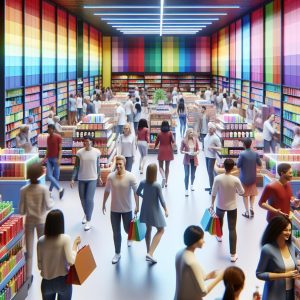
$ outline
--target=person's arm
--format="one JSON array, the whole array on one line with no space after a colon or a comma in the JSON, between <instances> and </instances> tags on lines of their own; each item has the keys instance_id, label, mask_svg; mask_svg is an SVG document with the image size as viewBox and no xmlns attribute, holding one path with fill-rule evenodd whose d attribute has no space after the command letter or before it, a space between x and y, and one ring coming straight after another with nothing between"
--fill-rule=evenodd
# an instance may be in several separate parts
<instances>
[{"instance_id":1,"label":"person's arm","mask_svg":"<svg viewBox=\"0 0 300 300\"><path fill-rule=\"evenodd\" d=\"M139 211L139 195L138 197L137 192L138 184L136 178L133 174L132 177L130 181L131 187L134 193L134 195L136 206L134 212L136 215Z\"/></svg>"},{"instance_id":2,"label":"person's arm","mask_svg":"<svg viewBox=\"0 0 300 300\"><path fill-rule=\"evenodd\" d=\"M104 193L103 198L102 211L104 215L106 211L106 203L110 194L112 184L111 183L111 178L109 177L108 176L107 180Z\"/></svg>"},{"instance_id":3,"label":"person's arm","mask_svg":"<svg viewBox=\"0 0 300 300\"><path fill-rule=\"evenodd\" d=\"M183 150L185 149L185 144L183 140L181 143L180 152L183 154L187 154L188 152Z\"/></svg>"},{"instance_id":4,"label":"person's arm","mask_svg":"<svg viewBox=\"0 0 300 300\"><path fill-rule=\"evenodd\" d=\"M74 242L73 245L73 247L71 247L71 240L69 236L66 235L64 236L66 240L64 242L64 251L66 260L69 265L74 265L76 257L77 252L77 248L80 242L81 242L80 237L77 237Z\"/></svg>"},{"instance_id":5,"label":"person's arm","mask_svg":"<svg viewBox=\"0 0 300 300\"><path fill-rule=\"evenodd\" d=\"M158 198L160 202L160 203L163 208L165 212L165 216L168 217L168 212L164 198L162 193L162 189L160 184L157 185L158 193Z\"/></svg>"},{"instance_id":6,"label":"person's arm","mask_svg":"<svg viewBox=\"0 0 300 300\"><path fill-rule=\"evenodd\" d=\"M261 167L262 166L262 162L260 158L259 154L256 154L256 162L257 166Z\"/></svg>"},{"instance_id":7,"label":"person's arm","mask_svg":"<svg viewBox=\"0 0 300 300\"><path fill-rule=\"evenodd\" d=\"M42 264L43 250L42 252L40 241L38 241L37 244L37 255L38 269L41 270L42 268Z\"/></svg>"},{"instance_id":8,"label":"person's arm","mask_svg":"<svg viewBox=\"0 0 300 300\"><path fill-rule=\"evenodd\" d=\"M214 142L214 146L211 146L208 148L216 151L221 151L222 147L219 137L215 136Z\"/></svg>"},{"instance_id":9,"label":"person's arm","mask_svg":"<svg viewBox=\"0 0 300 300\"><path fill-rule=\"evenodd\" d=\"M77 177L80 166L80 159L76 154L74 169L73 167L72 178L70 185L72 189L74 186L74 182L76 177Z\"/></svg>"},{"instance_id":10,"label":"person's arm","mask_svg":"<svg viewBox=\"0 0 300 300\"><path fill-rule=\"evenodd\" d=\"M239 195L242 196L245 192L245 191L241 183L240 179L235 177L237 180L236 190Z\"/></svg>"},{"instance_id":11,"label":"person's arm","mask_svg":"<svg viewBox=\"0 0 300 300\"><path fill-rule=\"evenodd\" d=\"M24 188L21 188L20 193L19 211L19 212L21 215L25 215L26 214L25 207L25 193Z\"/></svg>"},{"instance_id":12,"label":"person's arm","mask_svg":"<svg viewBox=\"0 0 300 300\"><path fill-rule=\"evenodd\" d=\"M97 170L97 177L100 184L101 186L103 183L101 177L101 173L100 160L101 152L99 151L100 153L98 157L97 158L96 164Z\"/></svg>"},{"instance_id":13,"label":"person's arm","mask_svg":"<svg viewBox=\"0 0 300 300\"><path fill-rule=\"evenodd\" d=\"M144 185L144 181L141 181L136 192L137 195L141 197L143 197Z\"/></svg>"},{"instance_id":14,"label":"person's arm","mask_svg":"<svg viewBox=\"0 0 300 300\"><path fill-rule=\"evenodd\" d=\"M136 143L134 134L132 134L132 150L133 162L135 159L137 145Z\"/></svg>"},{"instance_id":15,"label":"person's arm","mask_svg":"<svg viewBox=\"0 0 300 300\"><path fill-rule=\"evenodd\" d=\"M45 210L47 211L51 209L53 206L54 208L54 204L55 204L53 199L51 197L50 199L50 194L49 190L45 188L44 191L44 198Z\"/></svg>"},{"instance_id":16,"label":"person's arm","mask_svg":"<svg viewBox=\"0 0 300 300\"><path fill-rule=\"evenodd\" d=\"M60 136L60 140L58 148L59 147L58 159L57 164L60 165L61 164L62 152L62 140Z\"/></svg>"},{"instance_id":17,"label":"person's arm","mask_svg":"<svg viewBox=\"0 0 300 300\"><path fill-rule=\"evenodd\" d=\"M158 134L156 139L155 142L154 149L158 146L159 142L159 134Z\"/></svg>"},{"instance_id":18,"label":"person's arm","mask_svg":"<svg viewBox=\"0 0 300 300\"><path fill-rule=\"evenodd\" d=\"M266 127L269 132L273 135L276 131L270 123L271 122L266 121L265 124Z\"/></svg>"},{"instance_id":19,"label":"person's arm","mask_svg":"<svg viewBox=\"0 0 300 300\"><path fill-rule=\"evenodd\" d=\"M150 143L150 135L149 130L150 129L146 128L146 139L147 143Z\"/></svg>"},{"instance_id":20,"label":"person's arm","mask_svg":"<svg viewBox=\"0 0 300 300\"><path fill-rule=\"evenodd\" d=\"M122 153L122 136L124 134L119 135L117 142L117 155L121 155Z\"/></svg>"},{"instance_id":21,"label":"person's arm","mask_svg":"<svg viewBox=\"0 0 300 300\"><path fill-rule=\"evenodd\" d=\"M236 164L237 168L241 168L242 166L243 158L241 154L239 156Z\"/></svg>"}]
</instances>

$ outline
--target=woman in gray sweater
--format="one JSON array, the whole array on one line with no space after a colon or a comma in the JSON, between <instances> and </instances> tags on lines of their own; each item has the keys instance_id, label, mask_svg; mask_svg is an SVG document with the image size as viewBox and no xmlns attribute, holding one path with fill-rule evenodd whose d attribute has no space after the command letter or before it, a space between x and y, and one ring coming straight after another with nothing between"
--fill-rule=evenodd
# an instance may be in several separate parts
<instances>
[{"instance_id":1,"label":"woman in gray sweater","mask_svg":"<svg viewBox=\"0 0 300 300\"><path fill-rule=\"evenodd\" d=\"M157 177L157 164L151 164L147 166L146 176L146 180L141 181L139 186L137 190L137 195L143 198L140 217L140 221L147 224L146 238L145 236L147 251L146 260L154 264L158 262L153 258L153 254L159 243L162 236L164 232L164 228L166 224L160 205L162 206L165 212L165 216L168 217L168 212L162 193L162 189L160 184L156 181ZM157 228L157 232L151 242L151 232L153 226Z\"/></svg>"}]
</instances>

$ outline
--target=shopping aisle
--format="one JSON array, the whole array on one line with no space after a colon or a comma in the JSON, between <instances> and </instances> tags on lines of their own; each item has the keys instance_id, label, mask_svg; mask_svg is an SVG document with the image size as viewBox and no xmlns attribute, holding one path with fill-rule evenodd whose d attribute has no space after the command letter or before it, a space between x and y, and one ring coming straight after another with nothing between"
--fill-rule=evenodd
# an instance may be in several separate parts
<instances>
[{"instance_id":1,"label":"shopping aisle","mask_svg":"<svg viewBox=\"0 0 300 300\"><path fill-rule=\"evenodd\" d=\"M135 242L131 248L127 248L125 233L123 231L122 254L120 262L116 265L112 265L111 260L114 254L113 242L109 214L103 215L101 210L103 193L104 188L97 188L94 213L92 221L92 231L84 232L81 220L83 215L77 189L71 189L68 182L62 183L66 190L64 198L61 202L56 195L56 207L63 210L65 216L66 232L74 238L79 234L82 239L82 244L90 244L97 264L97 269L81 287L74 286L72 300L92 299L102 300L169 300L173 299L175 288L175 271L174 262L176 252L183 247L183 232L188 225L199 223L206 207L210 206L210 199L208 193L203 190L208 184L203 152L200 153L200 163L196 175L195 185L196 189L187 199L184 195L184 173L181 154L175 155L175 159L171 164L169 186L163 190L169 211L165 233L154 255L159 262L155 265L151 266L145 261L146 249L144 241L140 242ZM265 218L266 212L256 206L256 214L254 220L248 220L241 216L243 209L242 197L238 197L238 222L237 226L238 240L237 252L239 257L236 265L242 268L246 275L246 285L241 299L252 299L251 297L256 285L262 286L262 282L258 281L255 276L255 271L259 256L259 241L263 230L266 224ZM227 221L224 226L224 237L222 243L218 243L215 238L206 233L205 238L205 245L203 249L195 252L201 264L206 271L230 266ZM29 300L40 300L40 278L35 261L34 281L27 298ZM209 300L221 296L224 290L222 282L212 293L205 298ZM139 180L143 179L145 175L138 175L138 163L134 164L134 172ZM156 155L150 155L148 162L156 162Z\"/></svg>"}]
</instances>

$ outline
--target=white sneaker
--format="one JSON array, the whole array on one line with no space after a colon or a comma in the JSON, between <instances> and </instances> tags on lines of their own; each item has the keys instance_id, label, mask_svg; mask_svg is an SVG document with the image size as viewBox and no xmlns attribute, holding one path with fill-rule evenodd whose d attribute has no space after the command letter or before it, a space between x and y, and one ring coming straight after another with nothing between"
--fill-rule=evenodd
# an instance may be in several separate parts
<instances>
[{"instance_id":1,"label":"white sneaker","mask_svg":"<svg viewBox=\"0 0 300 300\"><path fill-rule=\"evenodd\" d=\"M119 254L115 254L112 260L112 264L117 264L119 261L121 257L121 255Z\"/></svg>"},{"instance_id":2,"label":"white sneaker","mask_svg":"<svg viewBox=\"0 0 300 300\"><path fill-rule=\"evenodd\" d=\"M165 187L166 183L166 179L164 178L163 177L161 185L163 189Z\"/></svg>"},{"instance_id":3,"label":"white sneaker","mask_svg":"<svg viewBox=\"0 0 300 300\"><path fill-rule=\"evenodd\" d=\"M222 242L222 237L220 237L216 236L216 238L218 242Z\"/></svg>"},{"instance_id":4,"label":"white sneaker","mask_svg":"<svg viewBox=\"0 0 300 300\"><path fill-rule=\"evenodd\" d=\"M82 220L82 224L86 224L87 222L87 221L85 214Z\"/></svg>"},{"instance_id":5,"label":"white sneaker","mask_svg":"<svg viewBox=\"0 0 300 300\"><path fill-rule=\"evenodd\" d=\"M190 195L189 194L188 190L185 190L185 195L186 197Z\"/></svg>"},{"instance_id":6,"label":"white sneaker","mask_svg":"<svg viewBox=\"0 0 300 300\"><path fill-rule=\"evenodd\" d=\"M153 264L156 264L157 262L157 260L153 258L150 254L147 254L146 257L146 261L148 261Z\"/></svg>"},{"instance_id":7,"label":"white sneaker","mask_svg":"<svg viewBox=\"0 0 300 300\"><path fill-rule=\"evenodd\" d=\"M130 247L132 246L132 241L130 240L127 241L127 246Z\"/></svg>"},{"instance_id":8,"label":"white sneaker","mask_svg":"<svg viewBox=\"0 0 300 300\"><path fill-rule=\"evenodd\" d=\"M195 189L193 185L191 185L191 191L195 191Z\"/></svg>"},{"instance_id":9,"label":"white sneaker","mask_svg":"<svg viewBox=\"0 0 300 300\"><path fill-rule=\"evenodd\" d=\"M90 222L87 221L85 226L84 229L86 231L90 230L91 228Z\"/></svg>"},{"instance_id":10,"label":"white sneaker","mask_svg":"<svg viewBox=\"0 0 300 300\"><path fill-rule=\"evenodd\" d=\"M237 254L233 254L235 255L231 255L230 261L232 262L236 262L238 258Z\"/></svg>"}]
</instances>

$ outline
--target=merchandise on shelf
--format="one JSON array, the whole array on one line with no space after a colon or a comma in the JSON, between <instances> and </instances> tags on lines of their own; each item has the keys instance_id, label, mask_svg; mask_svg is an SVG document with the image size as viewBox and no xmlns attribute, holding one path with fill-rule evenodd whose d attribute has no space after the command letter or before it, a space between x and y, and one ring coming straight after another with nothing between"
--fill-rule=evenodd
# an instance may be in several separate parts
<instances>
[{"instance_id":1,"label":"merchandise on shelf","mask_svg":"<svg viewBox=\"0 0 300 300\"><path fill-rule=\"evenodd\" d=\"M147 96L151 98L152 98L153 95L156 89L161 88L162 82L162 80L161 75L145 75L145 88L147 91Z\"/></svg>"},{"instance_id":2,"label":"merchandise on shelf","mask_svg":"<svg viewBox=\"0 0 300 300\"><path fill-rule=\"evenodd\" d=\"M112 74L112 88L113 92L128 92L128 76L126 75L118 75Z\"/></svg>"},{"instance_id":3,"label":"merchandise on shelf","mask_svg":"<svg viewBox=\"0 0 300 300\"><path fill-rule=\"evenodd\" d=\"M68 98L68 89L67 82L60 82L58 83L57 84L57 112L56 114L61 118L59 119L63 119L67 117L68 107L67 108Z\"/></svg>"},{"instance_id":4,"label":"merchandise on shelf","mask_svg":"<svg viewBox=\"0 0 300 300\"><path fill-rule=\"evenodd\" d=\"M211 84L210 79L210 75L196 75L195 78L195 91L202 91L207 89L210 88Z\"/></svg>"},{"instance_id":5,"label":"merchandise on shelf","mask_svg":"<svg viewBox=\"0 0 300 300\"><path fill-rule=\"evenodd\" d=\"M42 132L46 132L47 130L47 121L49 113L51 107L54 107L54 111L56 114L56 84L54 83L52 84L43 85L42 90Z\"/></svg>"},{"instance_id":6,"label":"merchandise on shelf","mask_svg":"<svg viewBox=\"0 0 300 300\"><path fill-rule=\"evenodd\" d=\"M101 105L100 112L105 115L105 116L110 118L114 118L116 109L116 105L117 101L115 101L115 97L113 102L113 100L102 102L101 101ZM125 100L124 101L128 98L127 97L128 94L126 92L126 96L119 96L117 97L121 97Z\"/></svg>"},{"instance_id":7,"label":"merchandise on shelf","mask_svg":"<svg viewBox=\"0 0 300 300\"><path fill-rule=\"evenodd\" d=\"M213 89L217 90L218 88L218 77L217 76L213 76L212 79L212 84L211 85Z\"/></svg>"},{"instance_id":8,"label":"merchandise on shelf","mask_svg":"<svg viewBox=\"0 0 300 300\"><path fill-rule=\"evenodd\" d=\"M250 82L248 81L242 81L242 91L241 95L242 99L241 98L242 102L242 109L245 110L246 110L250 102Z\"/></svg>"},{"instance_id":9,"label":"merchandise on shelf","mask_svg":"<svg viewBox=\"0 0 300 300\"><path fill-rule=\"evenodd\" d=\"M89 78L84 78L83 81L83 96L90 96L90 91Z\"/></svg>"},{"instance_id":10,"label":"merchandise on shelf","mask_svg":"<svg viewBox=\"0 0 300 300\"><path fill-rule=\"evenodd\" d=\"M264 87L262 83L251 82L251 91L250 98L250 102L253 102L255 105L255 107L260 107L264 102L263 95L264 97Z\"/></svg>"}]
</instances>

